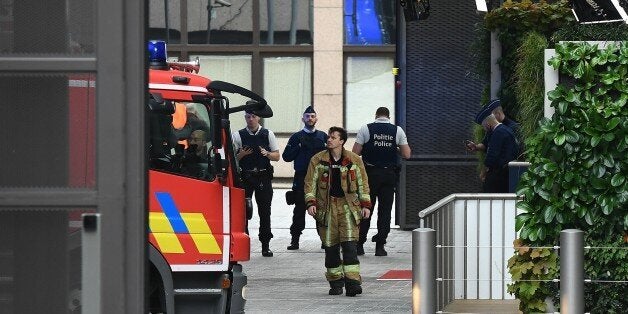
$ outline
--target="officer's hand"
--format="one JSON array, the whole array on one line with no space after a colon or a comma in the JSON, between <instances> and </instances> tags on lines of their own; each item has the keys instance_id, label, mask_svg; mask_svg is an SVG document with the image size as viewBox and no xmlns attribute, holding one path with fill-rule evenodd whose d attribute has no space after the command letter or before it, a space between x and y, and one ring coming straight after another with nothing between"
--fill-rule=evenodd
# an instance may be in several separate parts
<instances>
[{"instance_id":1,"label":"officer's hand","mask_svg":"<svg viewBox=\"0 0 628 314\"><path fill-rule=\"evenodd\" d=\"M237 155L237 158L240 159L244 157L253 153L253 149L250 147L247 146L240 149Z\"/></svg>"},{"instance_id":2,"label":"officer's hand","mask_svg":"<svg viewBox=\"0 0 628 314\"><path fill-rule=\"evenodd\" d=\"M312 205L313 206L309 206L307 209L309 215L313 216L315 215L317 211L316 206Z\"/></svg>"},{"instance_id":3,"label":"officer's hand","mask_svg":"<svg viewBox=\"0 0 628 314\"><path fill-rule=\"evenodd\" d=\"M483 182L484 182L486 178L487 170L487 168L483 168L480 172L479 177L482 183Z\"/></svg>"},{"instance_id":4,"label":"officer's hand","mask_svg":"<svg viewBox=\"0 0 628 314\"><path fill-rule=\"evenodd\" d=\"M262 156L267 157L268 157L269 152L261 146L259 146L260 152Z\"/></svg>"},{"instance_id":5,"label":"officer's hand","mask_svg":"<svg viewBox=\"0 0 628 314\"><path fill-rule=\"evenodd\" d=\"M370 209L365 207L363 207L362 210L362 214L363 218L364 218L368 219L370 216Z\"/></svg>"},{"instance_id":6,"label":"officer's hand","mask_svg":"<svg viewBox=\"0 0 628 314\"><path fill-rule=\"evenodd\" d=\"M466 150L470 152L475 152L477 149L477 143L476 145L473 141L467 140L465 143Z\"/></svg>"}]
</instances>

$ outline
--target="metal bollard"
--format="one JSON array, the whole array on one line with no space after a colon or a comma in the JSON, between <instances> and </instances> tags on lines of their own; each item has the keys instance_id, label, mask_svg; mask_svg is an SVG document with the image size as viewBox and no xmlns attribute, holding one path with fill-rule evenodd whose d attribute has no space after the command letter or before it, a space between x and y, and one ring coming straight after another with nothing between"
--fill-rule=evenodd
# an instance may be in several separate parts
<instances>
[{"instance_id":1,"label":"metal bollard","mask_svg":"<svg viewBox=\"0 0 628 314\"><path fill-rule=\"evenodd\" d=\"M561 313L570 314L579 314L584 313L584 267L583 262L584 258L583 235L583 231L575 229L567 229L560 232L560 295Z\"/></svg>"},{"instance_id":2,"label":"metal bollard","mask_svg":"<svg viewBox=\"0 0 628 314\"><path fill-rule=\"evenodd\" d=\"M428 228L418 228L412 231L412 313L436 313L436 235L435 230Z\"/></svg>"}]
</instances>

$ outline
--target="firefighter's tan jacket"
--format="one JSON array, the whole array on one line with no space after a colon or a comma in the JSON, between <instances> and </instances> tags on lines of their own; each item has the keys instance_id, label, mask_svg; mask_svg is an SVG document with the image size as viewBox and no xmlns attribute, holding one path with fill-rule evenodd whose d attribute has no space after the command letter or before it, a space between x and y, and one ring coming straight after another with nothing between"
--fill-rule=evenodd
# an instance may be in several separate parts
<instances>
[{"instance_id":1,"label":"firefighter's tan jacket","mask_svg":"<svg viewBox=\"0 0 628 314\"><path fill-rule=\"evenodd\" d=\"M371 203L369 193L368 178L361 158L356 154L343 148L341 160L342 159L340 170L342 191L344 191L346 201L358 224L361 219L361 208L371 208ZM329 203L330 197L329 192L332 184L330 168L330 153L327 149L314 155L311 159L308 168L304 186L306 209L313 205L318 209L315 217L318 222L322 222L323 218L329 209Z\"/></svg>"}]
</instances>

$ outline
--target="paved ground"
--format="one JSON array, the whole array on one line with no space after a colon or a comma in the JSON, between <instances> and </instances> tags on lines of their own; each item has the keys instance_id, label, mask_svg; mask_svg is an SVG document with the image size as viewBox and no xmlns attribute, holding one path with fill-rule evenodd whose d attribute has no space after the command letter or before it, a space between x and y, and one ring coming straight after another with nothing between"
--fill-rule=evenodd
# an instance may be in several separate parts
<instances>
[{"instance_id":1,"label":"paved ground","mask_svg":"<svg viewBox=\"0 0 628 314\"><path fill-rule=\"evenodd\" d=\"M365 246L366 255L360 257L364 293L356 297L336 296L327 295L329 287L324 277L324 252L320 247L320 241L316 233L313 218L306 216L306 229L301 238L300 250L290 252L286 249L290 241L289 229L292 217L292 207L285 203L284 195L287 189L275 189L271 218L274 237L270 244L274 257L261 257L261 247L257 237L259 222L256 211L250 225L252 251L251 260L243 264L248 279L246 313L344 313L349 312L372 313L411 313L411 281L381 281L375 280L388 271L394 269L411 269L412 260L411 247L411 231L404 231L393 225L386 248L389 255L385 257L374 257L374 243L368 241ZM374 234L373 225L368 238ZM373 222L377 220L375 214Z\"/></svg>"}]
</instances>

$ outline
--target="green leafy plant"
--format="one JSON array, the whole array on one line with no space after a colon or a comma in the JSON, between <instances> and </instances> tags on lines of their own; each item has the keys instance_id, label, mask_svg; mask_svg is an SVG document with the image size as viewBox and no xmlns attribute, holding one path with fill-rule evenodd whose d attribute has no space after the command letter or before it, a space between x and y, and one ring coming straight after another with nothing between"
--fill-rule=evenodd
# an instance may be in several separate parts
<instances>
[{"instance_id":1,"label":"green leafy plant","mask_svg":"<svg viewBox=\"0 0 628 314\"><path fill-rule=\"evenodd\" d=\"M485 17L486 28L492 31L496 31L502 47L502 56L499 62L502 75L502 83L499 94L502 105L513 118L518 119L520 106L517 102L515 91L515 84L514 73L517 60L517 50L526 32L534 31L548 38L558 29L574 21L568 2L563 0L551 3L545 1L533 2L529 0L517 1L507 0L498 8L487 13Z\"/></svg>"},{"instance_id":2,"label":"green leafy plant","mask_svg":"<svg viewBox=\"0 0 628 314\"><path fill-rule=\"evenodd\" d=\"M558 272L558 256L555 250L547 248L531 248L523 239L516 239L513 244L516 249L515 254L508 261L509 272L514 282L508 285L508 292L517 296L520 301L519 308L523 313L533 313L544 312L548 309L545 300L546 297L553 294L557 290L554 284L550 281L555 278Z\"/></svg>"},{"instance_id":3,"label":"green leafy plant","mask_svg":"<svg viewBox=\"0 0 628 314\"><path fill-rule=\"evenodd\" d=\"M544 90L544 51L548 46L547 38L537 32L530 32L525 35L517 52L517 61L514 74L516 99L519 107L519 122L523 138L529 138L535 133L539 122L543 118Z\"/></svg>"},{"instance_id":4,"label":"green leafy plant","mask_svg":"<svg viewBox=\"0 0 628 314\"><path fill-rule=\"evenodd\" d=\"M593 283L585 285L585 311L592 313L608 313L615 314L624 313L628 307L628 299L625 297L628 290L628 284L624 282L628 280L628 250L625 243L622 238L612 234L607 234L603 237L599 237L599 230L589 230L584 242L593 247L585 252L585 276L595 280L601 280L606 282L600 283ZM623 282L608 282L610 281L625 281Z\"/></svg>"},{"instance_id":5,"label":"green leafy plant","mask_svg":"<svg viewBox=\"0 0 628 314\"><path fill-rule=\"evenodd\" d=\"M551 120L543 120L537 132L526 140L527 156L531 165L521 178L517 194L524 197L516 206L524 212L516 217L516 230L520 232L520 238L531 245L556 242L561 230L571 228L584 230L588 239L602 244L609 239L622 242L628 226L628 104L628 42L623 42L619 45L611 44L601 49L595 44L566 42L556 45L556 56L548 62L564 76L557 88L548 94L556 113ZM628 264L628 260L625 255L605 255L615 263ZM602 302L613 305L599 290L592 302ZM590 270L601 269L594 257L585 261ZM622 273L611 273L612 280L622 280ZM592 308L596 308L597 304L587 304ZM519 267L515 261L511 267Z\"/></svg>"},{"instance_id":6,"label":"green leafy plant","mask_svg":"<svg viewBox=\"0 0 628 314\"><path fill-rule=\"evenodd\" d=\"M572 23L565 25L556 31L551 37L551 42L556 43L563 41L623 41L628 40L628 26L624 23L613 23L591 24L580 24Z\"/></svg>"}]
</instances>

